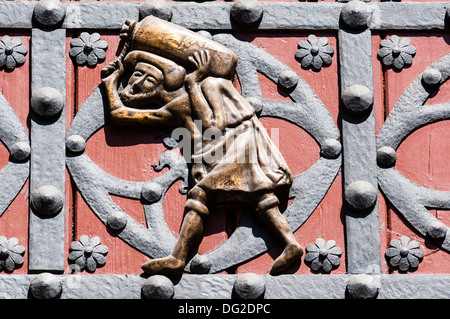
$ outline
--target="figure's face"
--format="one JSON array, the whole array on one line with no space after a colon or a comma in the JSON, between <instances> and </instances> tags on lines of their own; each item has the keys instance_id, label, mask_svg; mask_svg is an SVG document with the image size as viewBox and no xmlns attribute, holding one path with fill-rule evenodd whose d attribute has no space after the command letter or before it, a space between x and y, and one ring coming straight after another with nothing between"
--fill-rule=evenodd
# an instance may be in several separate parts
<instances>
[{"instance_id":1,"label":"figure's face","mask_svg":"<svg viewBox=\"0 0 450 319\"><path fill-rule=\"evenodd\" d=\"M137 63L133 73L129 80L127 85L122 92L121 95L122 102L126 105L132 107L136 107L155 102L160 101L160 95L163 89L163 83L164 77L162 72L151 64L139 62Z\"/></svg>"}]
</instances>

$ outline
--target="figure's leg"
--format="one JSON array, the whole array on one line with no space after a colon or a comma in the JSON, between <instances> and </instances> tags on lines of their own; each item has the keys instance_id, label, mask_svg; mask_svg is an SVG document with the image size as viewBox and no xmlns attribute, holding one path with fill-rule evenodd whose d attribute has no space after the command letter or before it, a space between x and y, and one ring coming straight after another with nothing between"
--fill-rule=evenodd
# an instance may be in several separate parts
<instances>
[{"instance_id":1,"label":"figure's leg","mask_svg":"<svg viewBox=\"0 0 450 319\"><path fill-rule=\"evenodd\" d=\"M259 219L271 229L285 244L285 248L280 256L275 260L271 270L271 274L276 274L281 272L293 263L299 260L303 253L303 249L299 243L296 240L285 218L281 213L279 209L279 202L277 197L273 193L263 194L257 205L256 213Z\"/></svg>"},{"instance_id":2,"label":"figure's leg","mask_svg":"<svg viewBox=\"0 0 450 319\"><path fill-rule=\"evenodd\" d=\"M206 194L201 188L195 187L188 193L188 199L185 206L186 213L183 219L180 231L180 235L171 255L163 258L154 259L147 262L141 267L147 274L165 274L169 275L174 274L180 274L183 272L187 256L189 252L201 237L203 230L203 219L208 215L209 211L205 204L206 202Z\"/></svg>"}]
</instances>

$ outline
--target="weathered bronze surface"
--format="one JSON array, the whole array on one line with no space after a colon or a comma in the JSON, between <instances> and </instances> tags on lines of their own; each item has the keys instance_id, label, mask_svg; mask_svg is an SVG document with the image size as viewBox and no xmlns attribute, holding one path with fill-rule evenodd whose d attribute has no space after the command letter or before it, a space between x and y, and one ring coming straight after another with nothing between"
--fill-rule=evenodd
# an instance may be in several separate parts
<instances>
[{"instance_id":1,"label":"weathered bronze surface","mask_svg":"<svg viewBox=\"0 0 450 319\"><path fill-rule=\"evenodd\" d=\"M279 198L286 198L292 183L292 175L285 161L257 117L253 108L238 92L232 84L237 58L233 52L219 44L198 34L150 15L139 23L126 21L120 35L125 39L124 49L118 58L102 69L102 78L110 109L111 118L114 123L138 123L166 129L185 128L189 132L191 148L190 168L192 181L185 208L185 213L178 240L171 255L164 258L150 260L141 267L147 274L179 274L183 272L188 253L201 238L204 220L209 214L209 208L214 204L225 201L234 201L247 203L253 207L259 219L284 242L285 249L272 265L271 274L279 273L300 259L304 249L297 243L287 222L279 209ZM204 136L208 130L209 138Z\"/></svg>"}]
</instances>

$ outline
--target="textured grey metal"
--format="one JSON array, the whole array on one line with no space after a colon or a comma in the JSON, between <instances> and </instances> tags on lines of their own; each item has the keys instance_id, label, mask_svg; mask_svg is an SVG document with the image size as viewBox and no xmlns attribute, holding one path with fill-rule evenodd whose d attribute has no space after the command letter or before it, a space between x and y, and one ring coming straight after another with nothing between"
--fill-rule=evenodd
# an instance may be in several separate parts
<instances>
[{"instance_id":1,"label":"textured grey metal","mask_svg":"<svg viewBox=\"0 0 450 319\"><path fill-rule=\"evenodd\" d=\"M373 200L376 183L387 198L419 234L432 240L444 250L450 252L450 234L448 227L434 217L427 209L450 209L450 193L421 187L405 178L395 169L396 149L411 132L424 125L450 119L450 103L422 107L431 92L448 80L450 71L450 54L430 65L407 89L398 101L376 139L371 96L361 110L366 112L348 112L348 108L342 108L342 146L336 125L323 104L304 80L282 63L262 50L228 34L216 34L211 38L233 49L239 56L237 72L243 94L251 103L259 115L286 119L308 132L320 145L320 159L305 172L295 177L291 193L293 200L284 213L292 229L301 232L301 227L320 203L340 171L342 149L344 161L344 189L353 183L366 182L373 187L370 195ZM161 154L160 167L169 166L169 170L157 179L140 183L120 180L105 173L83 153L87 140L108 121L104 111L102 91L97 89L79 111L66 135L64 106L51 118L39 117L37 112L31 116L31 149L25 130L4 97L0 94L0 138L11 154L10 162L0 171L0 216L14 199L29 176L31 159L30 195L32 207L34 191L45 185L55 185L64 196L64 162L67 148L67 167L83 197L108 230L134 248L151 257L162 257L169 253L176 240L165 223L162 205L167 191L178 178L183 181L180 191L185 192L187 173L186 163L169 151ZM32 29L31 95L43 87L51 87L57 90L65 100L66 29L110 29L118 31L125 20L141 18L151 13L188 28L226 32L243 27L231 16L234 3L220 2L116 2L57 2L55 10L41 10L46 1L2 1L0 5L0 28ZM352 3L361 9L351 12L349 3L303 3L259 2L257 8L261 14L253 28L260 30L338 30L341 92L354 85L361 85L373 93L371 32L375 30L444 30L449 19L448 2ZM347 297L408 298L449 298L450 275L379 275L381 260L378 209L375 201L364 214L346 206L347 273L368 273L372 276L332 275L328 276L304 275L260 276L264 284L264 298L343 298ZM178 282L162 278L174 292L165 296L176 298L232 298L238 291L238 275L210 275L248 260L272 247L275 242L261 229L253 227L255 222L250 214L245 214L240 225L227 242L209 254L195 256L185 270L202 275L185 274ZM143 277L123 275L39 275L0 275L0 298L143 298L153 295L143 288L148 286ZM59 213L43 219L33 207L30 213L29 271L62 272L64 262L64 228L65 206ZM148 227L141 226L112 201L110 194L142 200ZM292 102L283 102L262 98L257 71L288 90ZM36 21L48 26L61 29L50 31L34 29Z\"/></svg>"},{"instance_id":2,"label":"textured grey metal","mask_svg":"<svg viewBox=\"0 0 450 319\"><path fill-rule=\"evenodd\" d=\"M35 194L42 186L53 187L59 192L61 197L57 206L61 213L54 211L50 215L35 210L33 204L30 208L29 233L29 269L35 271L64 271L65 208L65 141L66 121L65 117L66 65L66 31L62 29L48 31L32 29L32 53L31 90L33 96L43 88L52 87L61 95L63 104L60 108L60 112L51 118L42 119L39 115L31 114L31 150L30 193Z\"/></svg>"},{"instance_id":3,"label":"textured grey metal","mask_svg":"<svg viewBox=\"0 0 450 319\"><path fill-rule=\"evenodd\" d=\"M355 209L355 205L350 205L345 208L346 216L347 254L348 261L347 268L348 273L377 273L381 272L380 251L380 241L378 207L375 193L377 182L376 158L375 123L374 109L370 108L365 114L346 112L342 112L342 125L344 169L344 188L346 192L354 183L371 185L370 196L363 201L364 205ZM371 31L367 29L358 32L341 29L338 34L339 38L341 91L345 93L348 88L357 85L366 87L369 92L373 92ZM359 200L350 200L360 198L356 192L356 197L346 197L347 202L360 204ZM360 209L368 210L361 214Z\"/></svg>"},{"instance_id":4,"label":"textured grey metal","mask_svg":"<svg viewBox=\"0 0 450 319\"><path fill-rule=\"evenodd\" d=\"M57 285L61 282L61 293L58 297L62 299L138 299L143 298L141 289L146 279L140 276L120 275L50 275L52 280ZM292 275L274 276L264 275L265 285L264 299L341 299L348 298L347 285L353 275L323 275L319 276L303 275ZM409 275L372 275L373 281L378 288L377 299L449 299L448 293L450 286L450 274L433 274L425 275L411 274ZM234 283L238 275L184 275L174 286L174 299L228 299L232 297ZM41 275L0 275L0 295L4 298L19 298L24 299L28 297L30 286L30 282Z\"/></svg>"},{"instance_id":5,"label":"textured grey metal","mask_svg":"<svg viewBox=\"0 0 450 319\"><path fill-rule=\"evenodd\" d=\"M351 299L374 299L378 295L379 287L380 289L380 284L377 279L372 276L365 274L359 274L351 277L347 283L347 291Z\"/></svg>"},{"instance_id":6,"label":"textured grey metal","mask_svg":"<svg viewBox=\"0 0 450 319\"><path fill-rule=\"evenodd\" d=\"M34 6L34 17L40 24L44 26L51 27L55 26L61 23L65 16L65 6L63 6L59 0L41 0Z\"/></svg>"},{"instance_id":7,"label":"textured grey metal","mask_svg":"<svg viewBox=\"0 0 450 319\"><path fill-rule=\"evenodd\" d=\"M230 14L232 19L233 19L241 25L248 26L253 25L261 19L263 15L263 8L257 0L238 0L231 5Z\"/></svg>"},{"instance_id":8,"label":"textured grey metal","mask_svg":"<svg viewBox=\"0 0 450 319\"><path fill-rule=\"evenodd\" d=\"M0 94L0 140L8 149L11 155L11 159L0 171L0 217L5 211L17 195L28 178L30 165L29 158L30 151L29 140L26 132L13 110L3 95Z\"/></svg>"},{"instance_id":9,"label":"textured grey metal","mask_svg":"<svg viewBox=\"0 0 450 319\"><path fill-rule=\"evenodd\" d=\"M31 296L37 299L55 299L60 297L62 290L62 286L61 277L48 273L41 273L32 279L29 285L29 289Z\"/></svg>"},{"instance_id":10,"label":"textured grey metal","mask_svg":"<svg viewBox=\"0 0 450 319\"><path fill-rule=\"evenodd\" d=\"M164 276L160 275L154 275L145 280L143 284L141 289L143 297L149 299L171 299L174 294L174 285L171 280Z\"/></svg>"},{"instance_id":11,"label":"textured grey metal","mask_svg":"<svg viewBox=\"0 0 450 319\"><path fill-rule=\"evenodd\" d=\"M404 139L417 128L435 122L450 119L450 103L446 103L422 107L432 92L424 81L422 72L408 87L400 97L385 122L378 135L377 142L378 147L389 147L395 151ZM450 209L450 196L449 192L433 190L418 185L407 179L393 167L386 167L380 166L378 170L378 180L380 188L388 199L414 228L425 237L429 225L439 221L427 210L431 208ZM440 81L434 85L435 90L450 78L450 53L431 64L430 68L437 70L441 75ZM448 252L450 251L450 232L446 225L446 237L435 242L440 245L440 247Z\"/></svg>"},{"instance_id":12,"label":"textured grey metal","mask_svg":"<svg viewBox=\"0 0 450 319\"><path fill-rule=\"evenodd\" d=\"M335 30L339 29L339 17L342 6L346 3L305 3L261 2L264 15L257 29L286 29ZM366 4L373 9L372 19L370 26L372 30L402 30L406 29L417 30L446 29L445 20L448 3L444 1L427 3L407 2L402 3L376 2ZM134 2L61 2L65 7L66 15L62 25L63 28L88 29L102 28L109 29L119 29L126 19L139 19L139 9L142 3ZM215 3L177 2L172 4L172 22L194 29L233 29L229 18L232 3ZM19 1L15 2L5 1L0 3L0 27L17 28L32 28L33 11L37 1Z\"/></svg>"},{"instance_id":13,"label":"textured grey metal","mask_svg":"<svg viewBox=\"0 0 450 319\"><path fill-rule=\"evenodd\" d=\"M233 285L233 291L239 298L244 299L258 299L263 298L265 291L265 278L262 276L250 273L238 275Z\"/></svg>"},{"instance_id":14,"label":"textured grey metal","mask_svg":"<svg viewBox=\"0 0 450 319\"><path fill-rule=\"evenodd\" d=\"M60 113L63 108L65 103L64 99L62 95L59 91L54 88L50 87L42 87L33 93L31 100L31 106L34 111L41 116L48 118L56 115Z\"/></svg>"}]
</instances>

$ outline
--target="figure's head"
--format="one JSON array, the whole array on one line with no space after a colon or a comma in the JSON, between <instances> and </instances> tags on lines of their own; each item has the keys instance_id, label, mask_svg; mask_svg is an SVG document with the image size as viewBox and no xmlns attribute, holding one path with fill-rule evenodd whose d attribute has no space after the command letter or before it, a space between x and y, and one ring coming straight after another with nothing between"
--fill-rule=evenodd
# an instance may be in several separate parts
<instances>
[{"instance_id":1,"label":"figure's head","mask_svg":"<svg viewBox=\"0 0 450 319\"><path fill-rule=\"evenodd\" d=\"M164 96L171 92L177 91L183 86L185 74L185 69L173 62L169 60L153 54L143 51L136 50L131 52L124 58L124 67L132 72L127 84L121 93L121 100L125 105L133 107L140 107L145 105L163 103L164 101Z\"/></svg>"}]
</instances>

